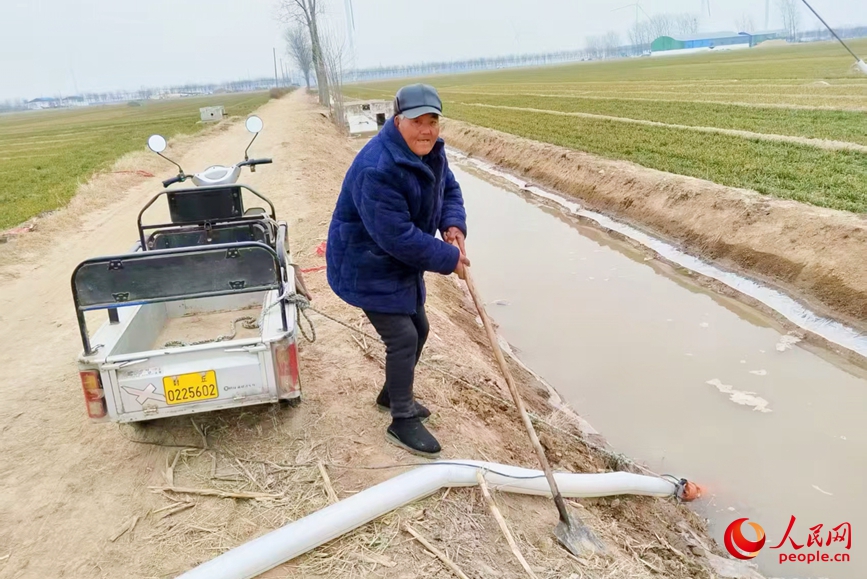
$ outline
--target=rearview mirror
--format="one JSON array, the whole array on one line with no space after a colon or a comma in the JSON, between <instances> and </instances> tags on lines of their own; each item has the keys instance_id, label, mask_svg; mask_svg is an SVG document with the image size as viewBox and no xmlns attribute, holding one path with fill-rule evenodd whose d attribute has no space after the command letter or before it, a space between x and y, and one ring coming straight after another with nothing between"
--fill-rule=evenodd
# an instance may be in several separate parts
<instances>
[{"instance_id":1,"label":"rearview mirror","mask_svg":"<svg viewBox=\"0 0 867 579\"><path fill-rule=\"evenodd\" d=\"M262 130L263 126L263 121L257 116L254 115L247 118L245 125L248 131L252 133L258 133Z\"/></svg>"},{"instance_id":2,"label":"rearview mirror","mask_svg":"<svg viewBox=\"0 0 867 579\"><path fill-rule=\"evenodd\" d=\"M160 135L156 134L149 137L147 144L149 149L156 153L162 153L166 149L167 145L166 139Z\"/></svg>"}]
</instances>

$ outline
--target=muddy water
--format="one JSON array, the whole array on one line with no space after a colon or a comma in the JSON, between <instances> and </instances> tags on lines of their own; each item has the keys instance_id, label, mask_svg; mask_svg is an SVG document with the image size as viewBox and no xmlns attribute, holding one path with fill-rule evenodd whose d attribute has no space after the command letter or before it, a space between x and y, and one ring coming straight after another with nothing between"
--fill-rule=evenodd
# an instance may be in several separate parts
<instances>
[{"instance_id":1,"label":"muddy water","mask_svg":"<svg viewBox=\"0 0 867 579\"><path fill-rule=\"evenodd\" d=\"M755 561L766 577L810 577L861 578L867 576L867 541L860 539L867 528L867 499L862 491L867 470L867 374L823 352L808 349L763 314L729 298L704 290L634 247L561 213L494 185L457 166L454 171L463 188L469 219L468 249L479 288L506 339L515 346L521 359L546 380L617 449L659 471L685 477L707 486L708 494L695 508L710 520L711 532L722 546L725 527L737 518L746 517L764 527L768 540ZM851 550L839 541L821 553L849 553L851 562L779 563L780 553L816 553L817 546L806 546L812 528L820 524L823 544L830 529L848 521L855 532ZM796 517L790 536L802 549L794 549L789 541L779 548L792 516ZM744 530L746 538L755 538L748 526Z\"/></svg>"}]
</instances>

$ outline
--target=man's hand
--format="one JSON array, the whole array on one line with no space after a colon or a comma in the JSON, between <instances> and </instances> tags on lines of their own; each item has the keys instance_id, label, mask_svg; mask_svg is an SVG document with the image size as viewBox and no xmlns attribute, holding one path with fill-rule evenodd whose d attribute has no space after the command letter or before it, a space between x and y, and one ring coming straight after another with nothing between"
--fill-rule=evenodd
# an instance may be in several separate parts
<instances>
[{"instance_id":1,"label":"man's hand","mask_svg":"<svg viewBox=\"0 0 867 579\"><path fill-rule=\"evenodd\" d=\"M464 244L465 237L462 231L457 227L451 226L443 234L444 241L451 244L457 244L461 252L462 256L466 256L466 252Z\"/></svg>"},{"instance_id":2,"label":"man's hand","mask_svg":"<svg viewBox=\"0 0 867 579\"><path fill-rule=\"evenodd\" d=\"M308 301L312 301L312 296L309 291L303 278L303 275L298 267L293 267L294 273L294 279L297 292L304 296Z\"/></svg>"},{"instance_id":3,"label":"man's hand","mask_svg":"<svg viewBox=\"0 0 867 579\"><path fill-rule=\"evenodd\" d=\"M460 279L465 280L466 278L466 267L470 265L469 259L465 256L461 255L454 271Z\"/></svg>"},{"instance_id":4,"label":"man's hand","mask_svg":"<svg viewBox=\"0 0 867 579\"><path fill-rule=\"evenodd\" d=\"M464 248L464 236L461 230L456 227L450 227L444 234L444 240L449 243L458 247L460 251L460 255L454 273L457 274L460 279L465 280L466 278L466 267L470 266L470 261L466 256Z\"/></svg>"}]
</instances>

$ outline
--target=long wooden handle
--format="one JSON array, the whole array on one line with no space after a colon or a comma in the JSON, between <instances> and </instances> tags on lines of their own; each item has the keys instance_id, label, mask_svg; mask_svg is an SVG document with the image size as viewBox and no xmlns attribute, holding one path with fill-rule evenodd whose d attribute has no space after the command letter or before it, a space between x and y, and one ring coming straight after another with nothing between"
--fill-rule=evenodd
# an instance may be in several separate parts
<instances>
[{"instance_id":1,"label":"long wooden handle","mask_svg":"<svg viewBox=\"0 0 867 579\"><path fill-rule=\"evenodd\" d=\"M466 284L484 325L492 350L507 384L515 404L518 409L535 451L547 478L551 491L562 521L567 523L569 519L564 501L555 481L553 474L535 430L499 345L493 325L487 315L484 305L477 292L469 267L465 265L464 272L464 277Z\"/></svg>"}]
</instances>

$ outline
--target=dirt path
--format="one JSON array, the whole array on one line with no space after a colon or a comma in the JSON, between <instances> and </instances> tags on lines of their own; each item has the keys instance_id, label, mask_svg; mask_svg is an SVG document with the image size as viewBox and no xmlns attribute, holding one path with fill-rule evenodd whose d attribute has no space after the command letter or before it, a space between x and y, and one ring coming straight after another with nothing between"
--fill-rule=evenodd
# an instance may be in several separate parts
<instances>
[{"instance_id":1,"label":"dirt path","mask_svg":"<svg viewBox=\"0 0 867 579\"><path fill-rule=\"evenodd\" d=\"M305 400L298 408L258 407L162 421L144 429L87 422L74 361L80 349L68 280L74 266L89 256L125 251L134 239L136 213L173 169L142 153L125 159L126 165L155 167L157 178L123 181L127 188L110 190L97 182L68 209L51 218L30 238L5 246L0 281L2 333L0 399L0 578L172 577L247 540L325 506L328 500L317 463L325 465L340 499L402 471L392 467L418 462L382 440L389 418L375 411L373 401L382 379L382 349L317 316L317 341L300 345ZM495 399L505 393L468 300L451 277L429 276L429 313L433 331L417 383L418 395L435 411L430 424L444 446L443 457L484 459L531 467L537 466L513 409ZM400 529L408 520L472 576L524 577L476 489L456 489L404 508L269 573L266 577L450 577L449 573ZM583 517L611 547L612 557L579 562L566 557L551 539L557 512L542 498L498 495L497 499L538 577L651 577L653 567L674 578L709 576L707 553L691 533L711 545L700 521L684 507L665 500L630 497L577 501ZM266 126L251 152L275 161L243 179L274 200L279 217L288 221L293 258L305 268L325 264L315 249L324 239L335 197L357 144L339 136L305 94L297 93L259 109ZM541 426L540 434L555 468L583 472L609 470L617 464L579 443L580 430L567 414L551 412L547 391L516 365L514 370L532 410L557 422L559 430ZM169 149L187 171L237 160L249 140L242 124L224 124ZM329 291L322 271L307 275L316 306L368 331L359 312L345 305ZM258 501L212 498L158 489L171 486L265 492L280 498Z\"/></svg>"},{"instance_id":2,"label":"dirt path","mask_svg":"<svg viewBox=\"0 0 867 579\"><path fill-rule=\"evenodd\" d=\"M161 189L155 177L120 193L114 202L92 213L81 213L82 207L72 207L77 219L62 220L43 240L27 240L34 251L19 265L10 268L15 278L0 286L2 301L3 344L0 362L5 371L0 387L3 401L0 411L0 454L4 462L0 483L6 490L0 498L0 534L0 544L12 553L0 576L56 577L61 569L81 578L94 572L84 564L100 550L98 546L149 493L141 484L164 462L163 452L151 447L132 447L121 438L116 428L88 424L84 417L75 361L81 347L71 301L68 281L75 265L92 255L125 252L136 238L135 219L143 202ZM240 157L249 138L241 125L201 138L201 146L178 158L182 166L198 170L214 163L230 163ZM279 161L279 143L274 143L276 130L261 138ZM252 177L253 185L264 185L270 176L263 170ZM163 162L157 177L163 179L170 175L171 166ZM266 115L273 126L284 120L277 115ZM266 111L280 111L272 105Z\"/></svg>"},{"instance_id":3,"label":"dirt path","mask_svg":"<svg viewBox=\"0 0 867 579\"><path fill-rule=\"evenodd\" d=\"M647 120L579 112L567 112L542 109L501 105L494 105L468 102L458 104L487 108L547 114L561 116L569 116L634 124L694 131L705 133L719 134L750 139L806 145L828 150L849 150L863 153L867 151L867 146L850 142L775 134L760 133L749 131L711 127L675 124Z\"/></svg>"}]
</instances>

